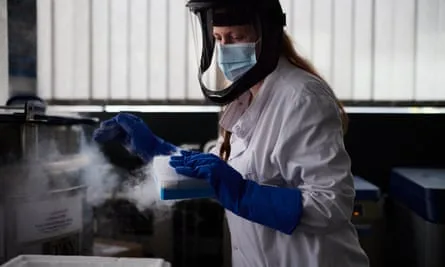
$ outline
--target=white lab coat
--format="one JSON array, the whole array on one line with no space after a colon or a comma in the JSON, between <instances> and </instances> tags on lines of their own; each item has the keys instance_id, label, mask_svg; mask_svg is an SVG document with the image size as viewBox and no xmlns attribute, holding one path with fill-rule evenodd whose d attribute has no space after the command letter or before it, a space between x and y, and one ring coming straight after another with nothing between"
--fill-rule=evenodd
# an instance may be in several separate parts
<instances>
[{"instance_id":1,"label":"white lab coat","mask_svg":"<svg viewBox=\"0 0 445 267\"><path fill-rule=\"evenodd\" d=\"M248 104L249 92L230 104L221 117L220 124L223 128L232 131L230 165L240 172L246 179L250 179L262 184L284 187L297 187L303 192L303 210L301 222L291 236L242 218L227 210L226 213L231 234L233 267L369 267L368 258L359 244L357 234L350 221L355 193L350 167L351 163L344 146L340 112L329 87L315 77L291 65L286 59L282 58L276 70L268 76L250 106ZM220 150L218 144L212 152L216 153Z\"/></svg>"}]
</instances>

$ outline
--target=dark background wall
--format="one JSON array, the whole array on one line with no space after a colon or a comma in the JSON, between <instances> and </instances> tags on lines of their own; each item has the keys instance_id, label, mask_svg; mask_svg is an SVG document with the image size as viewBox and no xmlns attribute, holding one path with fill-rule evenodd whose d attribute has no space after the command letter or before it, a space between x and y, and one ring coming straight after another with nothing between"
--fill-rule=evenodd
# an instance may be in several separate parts
<instances>
[{"instance_id":1,"label":"dark background wall","mask_svg":"<svg viewBox=\"0 0 445 267\"><path fill-rule=\"evenodd\" d=\"M377 185L385 191L388 184L391 168L403 166L445 168L445 158L443 154L445 150L445 114L360 114L355 113L349 114L350 120L349 130L345 138L345 143L352 159L352 165L353 173L360 176ZM202 147L209 141L217 138L217 129L218 113L134 113L143 118L156 134L177 145L184 144L198 144ZM89 115L102 119L106 119L116 115L112 113L94 113Z\"/></svg>"},{"instance_id":2,"label":"dark background wall","mask_svg":"<svg viewBox=\"0 0 445 267\"><path fill-rule=\"evenodd\" d=\"M398 115L390 114L350 114L351 121L350 128L345 140L347 148L351 156L353 169L354 174L362 176L385 190L387 187L391 168L398 166L425 167L441 168L445 167L445 162L443 156L443 152L445 148L445 114L402 114Z\"/></svg>"}]
</instances>

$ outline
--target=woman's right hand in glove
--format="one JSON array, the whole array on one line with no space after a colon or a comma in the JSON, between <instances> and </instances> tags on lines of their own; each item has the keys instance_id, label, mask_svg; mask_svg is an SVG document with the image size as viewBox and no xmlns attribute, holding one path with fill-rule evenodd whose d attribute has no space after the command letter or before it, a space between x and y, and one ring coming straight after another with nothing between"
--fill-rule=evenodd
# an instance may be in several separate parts
<instances>
[{"instance_id":1,"label":"woman's right hand in glove","mask_svg":"<svg viewBox=\"0 0 445 267\"><path fill-rule=\"evenodd\" d=\"M97 143L105 143L111 141L119 142L131 153L138 156L146 163L151 161L154 156L161 155L169 155L177 151L177 147L167 142L155 135L152 132L142 119L134 115L126 113L119 113L118 115L102 123L100 127L94 131L93 138Z\"/></svg>"}]
</instances>

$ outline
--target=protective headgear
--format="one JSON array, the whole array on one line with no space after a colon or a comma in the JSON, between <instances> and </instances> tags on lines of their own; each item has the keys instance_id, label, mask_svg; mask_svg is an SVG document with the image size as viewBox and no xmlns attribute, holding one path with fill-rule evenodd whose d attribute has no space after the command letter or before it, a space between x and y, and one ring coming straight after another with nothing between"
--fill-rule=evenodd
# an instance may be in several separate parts
<instances>
[{"instance_id":1,"label":"protective headgear","mask_svg":"<svg viewBox=\"0 0 445 267\"><path fill-rule=\"evenodd\" d=\"M192 14L192 25L195 35L195 48L197 52L199 68L198 78L202 91L206 98L215 103L223 105L230 103L274 71L278 63L281 52L283 33L283 28L286 24L284 15L279 0L189 0L187 6ZM229 40L236 39L228 42L216 40L215 35L229 35ZM238 36L241 30L241 36L237 41Z\"/></svg>"}]
</instances>

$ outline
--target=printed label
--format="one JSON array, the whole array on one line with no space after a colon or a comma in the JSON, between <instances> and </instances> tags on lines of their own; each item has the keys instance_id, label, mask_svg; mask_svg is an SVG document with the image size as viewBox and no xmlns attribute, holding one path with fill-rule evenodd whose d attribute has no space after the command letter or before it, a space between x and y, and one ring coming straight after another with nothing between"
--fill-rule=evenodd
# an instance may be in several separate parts
<instances>
[{"instance_id":1,"label":"printed label","mask_svg":"<svg viewBox=\"0 0 445 267\"><path fill-rule=\"evenodd\" d=\"M47 239L79 231L82 227L82 198L80 194L76 196L68 197L61 197L38 202L23 203L17 206L17 241L20 243L24 243Z\"/></svg>"},{"instance_id":2,"label":"printed label","mask_svg":"<svg viewBox=\"0 0 445 267\"><path fill-rule=\"evenodd\" d=\"M42 249L42 253L44 254L55 255L80 255L81 251L80 238L80 233L75 233L73 235L54 240L49 241L43 244Z\"/></svg>"},{"instance_id":3,"label":"printed label","mask_svg":"<svg viewBox=\"0 0 445 267\"><path fill-rule=\"evenodd\" d=\"M58 238L54 238L47 240L41 240L37 242L25 243L20 244L19 249L19 254L27 254L50 255L81 255L81 249L80 238L81 232L76 232L78 233L73 233L67 236L62 237ZM18 253L9 256L14 257Z\"/></svg>"}]
</instances>

